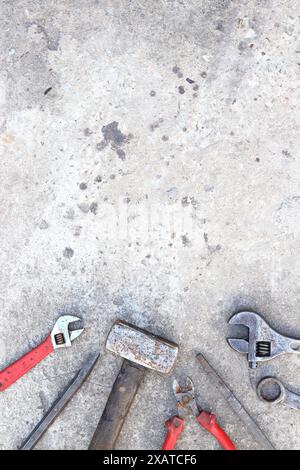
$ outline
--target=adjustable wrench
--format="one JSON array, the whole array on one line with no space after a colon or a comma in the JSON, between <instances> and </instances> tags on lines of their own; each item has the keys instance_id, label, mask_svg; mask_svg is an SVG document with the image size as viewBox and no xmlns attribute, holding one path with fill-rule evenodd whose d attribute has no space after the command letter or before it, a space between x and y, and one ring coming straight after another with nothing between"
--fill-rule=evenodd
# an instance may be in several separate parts
<instances>
[{"instance_id":1,"label":"adjustable wrench","mask_svg":"<svg viewBox=\"0 0 300 470\"><path fill-rule=\"evenodd\" d=\"M81 320L78 317L70 315L65 315L58 318L49 336L41 343L32 350L24 355L16 361L8 366L0 372L0 391L4 391L6 389L23 376L40 362L47 356L55 350L64 347L70 347L73 340L79 336L83 332L83 328L71 331L68 329L70 323Z\"/></svg>"},{"instance_id":2,"label":"adjustable wrench","mask_svg":"<svg viewBox=\"0 0 300 470\"><path fill-rule=\"evenodd\" d=\"M229 344L234 350L247 356L250 368L256 368L258 362L266 361L285 353L293 353L300 354L300 340L282 335L270 327L267 323L258 313L247 311L242 311L232 316L229 321L229 325L242 325L248 327L248 339L231 338L227 338Z\"/></svg>"},{"instance_id":3,"label":"adjustable wrench","mask_svg":"<svg viewBox=\"0 0 300 470\"><path fill-rule=\"evenodd\" d=\"M268 403L275 404L282 403L291 408L298 410L300 410L300 395L297 394L287 389L280 380L272 377L266 377L259 382L257 386L257 394L259 398L263 401Z\"/></svg>"}]
</instances>

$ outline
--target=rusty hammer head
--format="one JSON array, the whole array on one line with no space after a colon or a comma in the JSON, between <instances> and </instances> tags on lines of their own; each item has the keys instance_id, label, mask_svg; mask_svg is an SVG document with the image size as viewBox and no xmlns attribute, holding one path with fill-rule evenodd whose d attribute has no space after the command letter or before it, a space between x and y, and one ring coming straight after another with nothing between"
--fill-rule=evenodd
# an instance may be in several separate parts
<instances>
[{"instance_id":1,"label":"rusty hammer head","mask_svg":"<svg viewBox=\"0 0 300 470\"><path fill-rule=\"evenodd\" d=\"M165 374L169 373L173 369L178 352L178 345L165 339L150 333L131 324L118 319L112 327L106 341L106 348L110 351L134 363L136 363L146 368L152 369Z\"/></svg>"}]
</instances>

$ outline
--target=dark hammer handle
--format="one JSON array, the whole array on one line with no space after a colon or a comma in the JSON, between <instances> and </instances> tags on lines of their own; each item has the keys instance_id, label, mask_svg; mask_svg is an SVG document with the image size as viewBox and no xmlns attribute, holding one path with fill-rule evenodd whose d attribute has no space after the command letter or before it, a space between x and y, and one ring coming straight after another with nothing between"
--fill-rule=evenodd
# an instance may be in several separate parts
<instances>
[{"instance_id":1,"label":"dark hammer handle","mask_svg":"<svg viewBox=\"0 0 300 470\"><path fill-rule=\"evenodd\" d=\"M143 367L126 360L125 359L119 373L115 381L107 402L89 447L90 450L111 450L115 448L115 445L135 396L143 379L146 369Z\"/></svg>"}]
</instances>

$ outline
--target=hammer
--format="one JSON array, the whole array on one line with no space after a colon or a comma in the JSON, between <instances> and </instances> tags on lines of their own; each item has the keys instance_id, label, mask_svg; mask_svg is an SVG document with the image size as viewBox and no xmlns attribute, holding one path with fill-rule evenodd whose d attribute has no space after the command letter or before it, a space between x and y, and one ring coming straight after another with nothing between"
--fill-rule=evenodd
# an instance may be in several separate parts
<instances>
[{"instance_id":1,"label":"hammer","mask_svg":"<svg viewBox=\"0 0 300 470\"><path fill-rule=\"evenodd\" d=\"M106 349L124 358L120 371L114 383L107 402L89 447L90 450L111 450L115 448L115 445L124 423L129 410L147 369L151 369L164 374L169 373L173 368L178 352L178 345L121 320L117 320L113 325L108 335L106 342Z\"/></svg>"}]
</instances>

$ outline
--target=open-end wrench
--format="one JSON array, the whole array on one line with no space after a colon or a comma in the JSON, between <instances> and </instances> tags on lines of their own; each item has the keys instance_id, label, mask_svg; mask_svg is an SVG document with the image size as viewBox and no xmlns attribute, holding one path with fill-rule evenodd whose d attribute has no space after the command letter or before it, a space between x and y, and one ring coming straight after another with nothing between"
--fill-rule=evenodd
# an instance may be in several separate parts
<instances>
[{"instance_id":1,"label":"open-end wrench","mask_svg":"<svg viewBox=\"0 0 300 470\"><path fill-rule=\"evenodd\" d=\"M61 348L71 346L73 340L79 336L82 333L83 329L76 329L69 332L69 324L81 320L78 317L70 315L65 315L58 318L49 336L45 340L32 350L24 355L16 361L8 366L0 372L0 391L4 391L6 389L23 376L40 362L47 356L55 350Z\"/></svg>"},{"instance_id":2,"label":"open-end wrench","mask_svg":"<svg viewBox=\"0 0 300 470\"><path fill-rule=\"evenodd\" d=\"M291 408L298 410L300 410L300 395L297 394L287 389L280 380L272 377L265 377L258 383L257 388L257 394L259 398L263 401L271 404L275 404L282 403Z\"/></svg>"},{"instance_id":3,"label":"open-end wrench","mask_svg":"<svg viewBox=\"0 0 300 470\"><path fill-rule=\"evenodd\" d=\"M227 339L230 346L235 350L240 353L247 355L250 368L256 368L258 362L266 361L285 353L295 353L300 354L300 340L285 336L277 332L269 326L265 320L257 313L249 311L243 311L233 315L229 321L229 325L240 325L248 327L248 339L230 338Z\"/></svg>"}]
</instances>

